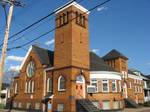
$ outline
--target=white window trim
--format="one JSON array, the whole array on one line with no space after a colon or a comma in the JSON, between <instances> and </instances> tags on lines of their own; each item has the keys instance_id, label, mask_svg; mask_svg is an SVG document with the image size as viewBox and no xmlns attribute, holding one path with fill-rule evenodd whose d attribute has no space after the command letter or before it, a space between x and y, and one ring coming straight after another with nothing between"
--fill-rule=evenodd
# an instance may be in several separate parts
<instances>
[{"instance_id":1,"label":"white window trim","mask_svg":"<svg viewBox=\"0 0 150 112\"><path fill-rule=\"evenodd\" d=\"M51 88L51 90L49 90L49 87L50 85L49 85L51 78L49 78L47 79L47 92L52 92L52 88ZM51 86L52 87L52 86Z\"/></svg>"},{"instance_id":2,"label":"white window trim","mask_svg":"<svg viewBox=\"0 0 150 112\"><path fill-rule=\"evenodd\" d=\"M135 93L137 93L137 86L135 86Z\"/></svg>"},{"instance_id":3,"label":"white window trim","mask_svg":"<svg viewBox=\"0 0 150 112\"><path fill-rule=\"evenodd\" d=\"M57 111L62 111L63 112L64 110L64 104L62 102L61 104L57 104ZM61 105L63 107L62 110L58 110L60 109L59 106Z\"/></svg>"},{"instance_id":4,"label":"white window trim","mask_svg":"<svg viewBox=\"0 0 150 112\"><path fill-rule=\"evenodd\" d=\"M18 83L15 83L15 94L19 93L18 92Z\"/></svg>"},{"instance_id":5,"label":"white window trim","mask_svg":"<svg viewBox=\"0 0 150 112\"><path fill-rule=\"evenodd\" d=\"M33 80L31 86L32 86L31 90L32 88L31 93L34 93L34 87L35 85Z\"/></svg>"},{"instance_id":6,"label":"white window trim","mask_svg":"<svg viewBox=\"0 0 150 112\"><path fill-rule=\"evenodd\" d=\"M25 93L29 92L28 91L28 83L26 81L25 86Z\"/></svg>"},{"instance_id":7,"label":"white window trim","mask_svg":"<svg viewBox=\"0 0 150 112\"><path fill-rule=\"evenodd\" d=\"M91 78L91 84L93 87L92 83L96 83L97 87L95 87L96 89L95 93L96 92L98 92L98 80L94 80L94 82Z\"/></svg>"},{"instance_id":8,"label":"white window trim","mask_svg":"<svg viewBox=\"0 0 150 112\"><path fill-rule=\"evenodd\" d=\"M134 83L136 83L136 79L134 79Z\"/></svg>"},{"instance_id":9,"label":"white window trim","mask_svg":"<svg viewBox=\"0 0 150 112\"><path fill-rule=\"evenodd\" d=\"M141 93L143 93L143 89L144 88L140 87Z\"/></svg>"},{"instance_id":10,"label":"white window trim","mask_svg":"<svg viewBox=\"0 0 150 112\"><path fill-rule=\"evenodd\" d=\"M122 87L121 80L119 80L119 92L123 91L122 90Z\"/></svg>"},{"instance_id":11,"label":"white window trim","mask_svg":"<svg viewBox=\"0 0 150 112\"><path fill-rule=\"evenodd\" d=\"M129 82L129 89L132 89L132 84L133 83Z\"/></svg>"},{"instance_id":12,"label":"white window trim","mask_svg":"<svg viewBox=\"0 0 150 112\"><path fill-rule=\"evenodd\" d=\"M106 79L102 80L102 92L107 93L109 92L109 80L104 80ZM108 90L106 91L103 90L103 82L107 83L107 86Z\"/></svg>"},{"instance_id":13,"label":"white window trim","mask_svg":"<svg viewBox=\"0 0 150 112\"><path fill-rule=\"evenodd\" d=\"M65 91L67 89L60 89L60 79L64 76L59 76L58 81L58 91ZM66 83L66 82L65 81L65 83Z\"/></svg>"},{"instance_id":14,"label":"white window trim","mask_svg":"<svg viewBox=\"0 0 150 112\"><path fill-rule=\"evenodd\" d=\"M112 90L112 92L117 92L117 82L118 81L114 80L115 81L114 83L112 79L112 84L115 83L115 91Z\"/></svg>"},{"instance_id":15,"label":"white window trim","mask_svg":"<svg viewBox=\"0 0 150 112\"><path fill-rule=\"evenodd\" d=\"M32 92L31 91L31 81L29 81L28 84L28 93Z\"/></svg>"}]
</instances>

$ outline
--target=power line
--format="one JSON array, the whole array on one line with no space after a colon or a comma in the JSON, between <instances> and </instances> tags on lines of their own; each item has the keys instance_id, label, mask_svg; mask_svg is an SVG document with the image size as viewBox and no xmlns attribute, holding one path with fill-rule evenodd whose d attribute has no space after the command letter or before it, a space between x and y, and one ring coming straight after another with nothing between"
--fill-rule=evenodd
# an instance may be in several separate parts
<instances>
[{"instance_id":1,"label":"power line","mask_svg":"<svg viewBox=\"0 0 150 112\"><path fill-rule=\"evenodd\" d=\"M40 24L33 29L27 32L26 32L21 36L17 38L10 42L11 43L13 43L18 40L22 38L26 35L35 30L45 23L53 19L55 16L53 16L53 17ZM80 0L78 3L80 3L85 0ZM77 5L77 2L76 4L74 5Z\"/></svg>"},{"instance_id":2,"label":"power line","mask_svg":"<svg viewBox=\"0 0 150 112\"><path fill-rule=\"evenodd\" d=\"M15 39L10 42L10 43L14 42L13 43L18 40L22 38L26 35L30 33L38 28L42 25L48 22L54 18L53 16L52 18L51 18L40 24L33 29L25 33L21 36Z\"/></svg>"},{"instance_id":3,"label":"power line","mask_svg":"<svg viewBox=\"0 0 150 112\"><path fill-rule=\"evenodd\" d=\"M57 10L54 11L42 18L28 26L24 28L18 32L9 37L9 39L7 40L9 40L20 34L25 31L39 23L49 17L56 13L58 10L62 9L68 5L74 2L75 1L77 0L71 0L73 1L69 2L65 5ZM0 47L4 44L2 43L1 45L0 43Z\"/></svg>"},{"instance_id":4,"label":"power line","mask_svg":"<svg viewBox=\"0 0 150 112\"><path fill-rule=\"evenodd\" d=\"M48 34L53 31L54 31L60 27L56 27L46 32L34 39L33 39L30 41L21 45L15 47L9 48L8 47L8 51L15 49L18 49L27 45L35 41L36 40L37 40L42 37ZM107 0L93 7L87 11L81 14L83 15L91 11L92 11L97 8L111 1L112 0ZM78 17L79 16L76 17L71 19L70 22Z\"/></svg>"},{"instance_id":5,"label":"power line","mask_svg":"<svg viewBox=\"0 0 150 112\"><path fill-rule=\"evenodd\" d=\"M53 15L53 17L42 23L37 26L33 29L25 33L21 36L16 39L15 39L11 42L14 42L20 39L25 36L25 35L30 33L31 32L35 30L42 25L47 22L53 19L54 17ZM77 3L80 3L84 0L81 0ZM76 3L75 5L77 5Z\"/></svg>"}]
</instances>

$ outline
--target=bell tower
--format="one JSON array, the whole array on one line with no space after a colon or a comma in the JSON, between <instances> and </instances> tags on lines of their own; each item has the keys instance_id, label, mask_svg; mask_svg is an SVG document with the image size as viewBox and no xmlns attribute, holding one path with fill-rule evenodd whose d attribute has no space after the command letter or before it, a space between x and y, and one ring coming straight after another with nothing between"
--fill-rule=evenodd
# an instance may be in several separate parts
<instances>
[{"instance_id":1,"label":"bell tower","mask_svg":"<svg viewBox=\"0 0 150 112\"><path fill-rule=\"evenodd\" d=\"M87 96L86 86L90 84L89 67L89 42L88 21L88 10L86 9L82 6L75 2L73 2L69 4L61 7L56 11L56 18L55 20L56 24L55 39L54 60L53 84L54 85L53 90L54 97L53 98L52 111L57 111L76 112L76 101L79 99L86 98Z\"/></svg>"},{"instance_id":2,"label":"bell tower","mask_svg":"<svg viewBox=\"0 0 150 112\"><path fill-rule=\"evenodd\" d=\"M89 68L89 41L88 36L89 38L88 29L88 17L87 10L83 7L75 2L71 4L62 9L58 10L58 12L56 12L56 26L57 28L55 34L55 56L54 67L57 68L65 67L70 66L74 66L86 68Z\"/></svg>"}]
</instances>

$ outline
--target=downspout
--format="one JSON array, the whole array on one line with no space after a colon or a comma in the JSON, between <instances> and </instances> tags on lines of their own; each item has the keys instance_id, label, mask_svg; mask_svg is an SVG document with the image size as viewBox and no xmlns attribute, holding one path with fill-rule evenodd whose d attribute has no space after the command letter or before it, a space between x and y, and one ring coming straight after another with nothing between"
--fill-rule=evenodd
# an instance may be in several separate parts
<instances>
[{"instance_id":1,"label":"downspout","mask_svg":"<svg viewBox=\"0 0 150 112\"><path fill-rule=\"evenodd\" d=\"M43 78L43 87L44 85L43 90L43 99L46 95L46 70L44 68L43 75L44 75ZM46 104L43 104L43 112L47 111L46 110Z\"/></svg>"}]
</instances>

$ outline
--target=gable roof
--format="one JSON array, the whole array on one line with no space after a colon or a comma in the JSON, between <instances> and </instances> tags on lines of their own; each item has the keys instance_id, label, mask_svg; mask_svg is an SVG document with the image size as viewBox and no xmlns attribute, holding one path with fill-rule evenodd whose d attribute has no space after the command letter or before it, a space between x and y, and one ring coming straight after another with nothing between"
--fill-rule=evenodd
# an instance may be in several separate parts
<instances>
[{"instance_id":1,"label":"gable roof","mask_svg":"<svg viewBox=\"0 0 150 112\"><path fill-rule=\"evenodd\" d=\"M34 51L38 57L41 63L41 64L46 65L48 65L48 67L52 67L53 66L54 58L54 52L47 49L42 48L35 45L32 45L29 49L24 59L21 64L20 69L21 70L23 66L25 63L25 62L29 55L32 50L34 50Z\"/></svg>"},{"instance_id":2,"label":"gable roof","mask_svg":"<svg viewBox=\"0 0 150 112\"><path fill-rule=\"evenodd\" d=\"M128 58L118 51L114 49L112 50L104 56L103 57L104 60L116 59L117 58L122 58L126 60L128 60Z\"/></svg>"},{"instance_id":3,"label":"gable roof","mask_svg":"<svg viewBox=\"0 0 150 112\"><path fill-rule=\"evenodd\" d=\"M136 74L131 70L129 68L128 73L129 74L136 75L137 77L137 74Z\"/></svg>"},{"instance_id":4,"label":"gable roof","mask_svg":"<svg viewBox=\"0 0 150 112\"><path fill-rule=\"evenodd\" d=\"M33 45L32 48L30 48L25 58L23 63L21 64L24 64L26 59L27 59L28 55L30 54L31 50L35 50L34 51L38 57L41 63L41 64L46 65L48 65L48 67L53 67L54 63L54 51L50 51L50 50L39 47L35 45ZM114 69L105 63L103 59L94 53L92 52L90 52L90 71L115 71Z\"/></svg>"},{"instance_id":5,"label":"gable roof","mask_svg":"<svg viewBox=\"0 0 150 112\"><path fill-rule=\"evenodd\" d=\"M90 71L115 71L115 70L104 62L104 60L94 53L92 52L90 52Z\"/></svg>"},{"instance_id":6,"label":"gable roof","mask_svg":"<svg viewBox=\"0 0 150 112\"><path fill-rule=\"evenodd\" d=\"M33 49L39 58L41 63L44 65L49 65L47 66L51 67L53 66L54 58L54 52L47 49L46 49L33 45L33 47L32 45Z\"/></svg>"},{"instance_id":7,"label":"gable roof","mask_svg":"<svg viewBox=\"0 0 150 112\"><path fill-rule=\"evenodd\" d=\"M150 75L144 75L144 76L150 80Z\"/></svg>"}]
</instances>

